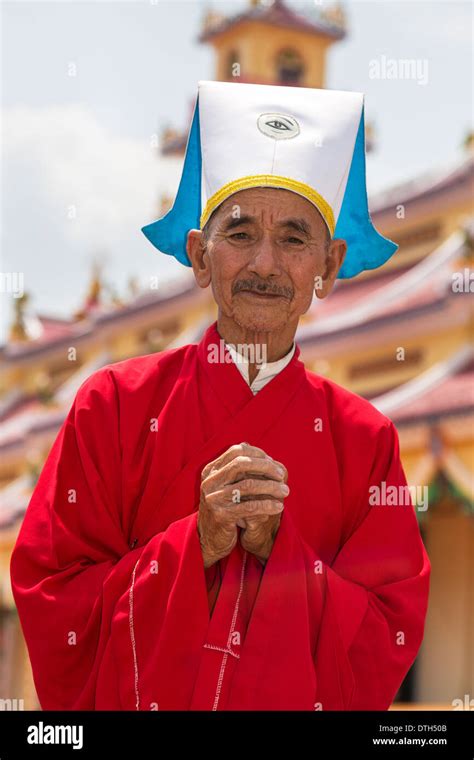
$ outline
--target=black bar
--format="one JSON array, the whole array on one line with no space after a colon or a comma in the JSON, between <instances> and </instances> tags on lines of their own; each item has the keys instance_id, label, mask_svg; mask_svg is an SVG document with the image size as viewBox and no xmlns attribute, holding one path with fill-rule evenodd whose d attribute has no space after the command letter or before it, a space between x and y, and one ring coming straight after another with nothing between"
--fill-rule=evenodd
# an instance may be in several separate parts
<instances>
[{"instance_id":1,"label":"black bar","mask_svg":"<svg viewBox=\"0 0 474 760\"><path fill-rule=\"evenodd\" d=\"M265 759L274 751L277 758L283 753L295 760L307 756L308 760L332 758L400 757L413 758L451 758L455 760L474 760L474 710L448 711L328 712L158 712L15 711L0 711L0 760L18 760L27 756L66 759L70 757L110 759L129 756L135 760L175 757L179 752L188 750L209 760L238 751L244 760ZM48 743L53 738L59 743ZM70 743L60 743L67 738Z\"/></svg>"}]
</instances>

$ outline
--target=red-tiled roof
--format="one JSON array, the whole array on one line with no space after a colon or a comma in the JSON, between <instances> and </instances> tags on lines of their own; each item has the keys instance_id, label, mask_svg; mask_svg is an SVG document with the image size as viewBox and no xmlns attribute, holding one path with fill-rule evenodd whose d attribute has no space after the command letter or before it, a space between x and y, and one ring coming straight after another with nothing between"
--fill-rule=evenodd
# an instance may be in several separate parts
<instances>
[{"instance_id":1,"label":"red-tiled roof","mask_svg":"<svg viewBox=\"0 0 474 760\"><path fill-rule=\"evenodd\" d=\"M383 276L364 280L358 283L341 282L328 298L312 305L308 314L316 320L351 309L369 299L381 288L393 282L404 272L409 269L399 269ZM451 282L451 273L441 272L438 277L432 279L414 292L408 292L388 304L380 306L377 310L376 319L393 315L415 308L420 308L429 304L441 303L444 299L444 295Z\"/></svg>"},{"instance_id":2,"label":"red-tiled roof","mask_svg":"<svg viewBox=\"0 0 474 760\"><path fill-rule=\"evenodd\" d=\"M18 416L26 413L30 414L39 409L41 405L37 397L20 397L15 403L11 405L0 419L1 424L6 423L13 418L18 418Z\"/></svg>"},{"instance_id":3,"label":"red-tiled roof","mask_svg":"<svg viewBox=\"0 0 474 760\"><path fill-rule=\"evenodd\" d=\"M452 284L453 272L464 250L463 233L455 232L434 251L415 264L390 271L382 271L372 277L348 282L338 281L333 291L326 300L315 299L308 313L309 321L298 330L297 338L301 344L307 344L324 336L329 337L337 333L342 334L359 326L364 328L388 319L417 312L440 308L453 295Z\"/></svg>"},{"instance_id":4,"label":"red-tiled roof","mask_svg":"<svg viewBox=\"0 0 474 760\"><path fill-rule=\"evenodd\" d=\"M69 335L74 335L77 331L78 322L70 320L63 320L46 317L42 315L37 315L43 329L42 333L35 342L49 343L49 342L61 337Z\"/></svg>"},{"instance_id":5,"label":"red-tiled roof","mask_svg":"<svg viewBox=\"0 0 474 760\"><path fill-rule=\"evenodd\" d=\"M308 317L317 320L328 317L346 310L368 298L380 288L384 287L392 282L411 267L399 268L395 271L388 271L380 270L378 274L366 279L338 280L329 296L323 300L314 299L311 307L308 313Z\"/></svg>"},{"instance_id":6,"label":"red-tiled roof","mask_svg":"<svg viewBox=\"0 0 474 760\"><path fill-rule=\"evenodd\" d=\"M152 292L141 294L131 302L121 307L108 306L90 313L86 319L79 321L56 320L37 315L38 320L44 329L42 333L30 341L20 342L10 342L0 347L0 358L10 362L41 352L47 347L57 345L71 337L77 341L99 329L101 325L112 322L117 323L136 314L166 306L199 290L191 273L187 273L186 278L182 277L177 281L166 283L161 293Z\"/></svg>"},{"instance_id":7,"label":"red-tiled roof","mask_svg":"<svg viewBox=\"0 0 474 760\"><path fill-rule=\"evenodd\" d=\"M57 427L58 415L61 423L66 415L67 410L61 409L56 406L46 407L39 399L33 398L26 398L17 406L13 409L2 419L0 427L0 449L8 448L10 446L24 440L33 430L37 429L48 428L51 422L53 427Z\"/></svg>"},{"instance_id":8,"label":"red-tiled roof","mask_svg":"<svg viewBox=\"0 0 474 760\"><path fill-rule=\"evenodd\" d=\"M473 365L459 373L445 379L441 383L424 394L403 405L404 406L394 411L389 415L396 423L405 422L454 414L459 414L474 410L474 366Z\"/></svg>"}]
</instances>

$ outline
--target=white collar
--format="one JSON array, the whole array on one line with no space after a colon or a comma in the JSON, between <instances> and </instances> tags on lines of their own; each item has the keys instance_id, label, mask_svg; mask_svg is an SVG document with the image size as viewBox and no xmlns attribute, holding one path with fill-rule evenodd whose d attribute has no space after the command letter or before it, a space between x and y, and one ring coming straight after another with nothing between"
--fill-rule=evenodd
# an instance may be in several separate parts
<instances>
[{"instance_id":1,"label":"white collar","mask_svg":"<svg viewBox=\"0 0 474 760\"><path fill-rule=\"evenodd\" d=\"M249 362L246 356L238 352L234 345L226 343L226 346L237 368L246 381L253 393L255 394L265 386L272 379L288 365L294 354L297 345L294 341L292 347L288 353L280 359L273 362L268 362L263 365L254 379L251 386L249 382Z\"/></svg>"}]
</instances>

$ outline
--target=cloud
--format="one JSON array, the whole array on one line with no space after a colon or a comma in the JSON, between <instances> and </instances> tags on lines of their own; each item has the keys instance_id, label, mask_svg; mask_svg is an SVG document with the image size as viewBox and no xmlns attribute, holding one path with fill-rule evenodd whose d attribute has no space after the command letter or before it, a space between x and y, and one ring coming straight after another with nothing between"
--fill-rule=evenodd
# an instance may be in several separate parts
<instances>
[{"instance_id":1,"label":"cloud","mask_svg":"<svg viewBox=\"0 0 474 760\"><path fill-rule=\"evenodd\" d=\"M162 193L174 197L181 173L182 159L159 157L150 140L119 136L103 126L92 110L81 104L40 107L16 106L3 110L2 167L2 271L24 273L25 292L32 296L32 307L38 311L69 315L82 303L89 283L92 259L99 257L105 267L104 278L121 293L125 293L130 275L136 276L144 288L149 287L151 277L158 277L162 283L181 274L183 269L172 257L160 255L141 234L141 227L159 216L158 203ZM1 308L0 343L5 339L7 325L13 317L13 297L3 294L10 301L9 308Z\"/></svg>"},{"instance_id":2,"label":"cloud","mask_svg":"<svg viewBox=\"0 0 474 760\"><path fill-rule=\"evenodd\" d=\"M53 213L52 222L62 226L65 239L89 245L96 241L105 242L109 245L119 244L131 229L137 229L157 213L159 192L173 192L179 178L179 161L157 160L150 145L145 141L113 135L98 122L94 114L83 105L66 105L43 108L15 107L4 111L4 153L15 179L15 170L26 179L23 169L34 182L34 189L49 205Z\"/></svg>"}]
</instances>

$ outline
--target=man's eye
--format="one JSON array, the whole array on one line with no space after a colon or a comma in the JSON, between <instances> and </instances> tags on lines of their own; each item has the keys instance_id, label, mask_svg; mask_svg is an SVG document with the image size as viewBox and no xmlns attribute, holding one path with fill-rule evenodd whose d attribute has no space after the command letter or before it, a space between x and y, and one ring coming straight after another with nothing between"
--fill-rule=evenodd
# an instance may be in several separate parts
<instances>
[{"instance_id":1,"label":"man's eye","mask_svg":"<svg viewBox=\"0 0 474 760\"><path fill-rule=\"evenodd\" d=\"M246 239L248 238L248 234L244 232L238 232L230 235L231 238L234 239L241 240Z\"/></svg>"},{"instance_id":2,"label":"man's eye","mask_svg":"<svg viewBox=\"0 0 474 760\"><path fill-rule=\"evenodd\" d=\"M290 244L297 244L301 245L304 244L304 241L298 238L291 236L286 239Z\"/></svg>"}]
</instances>

